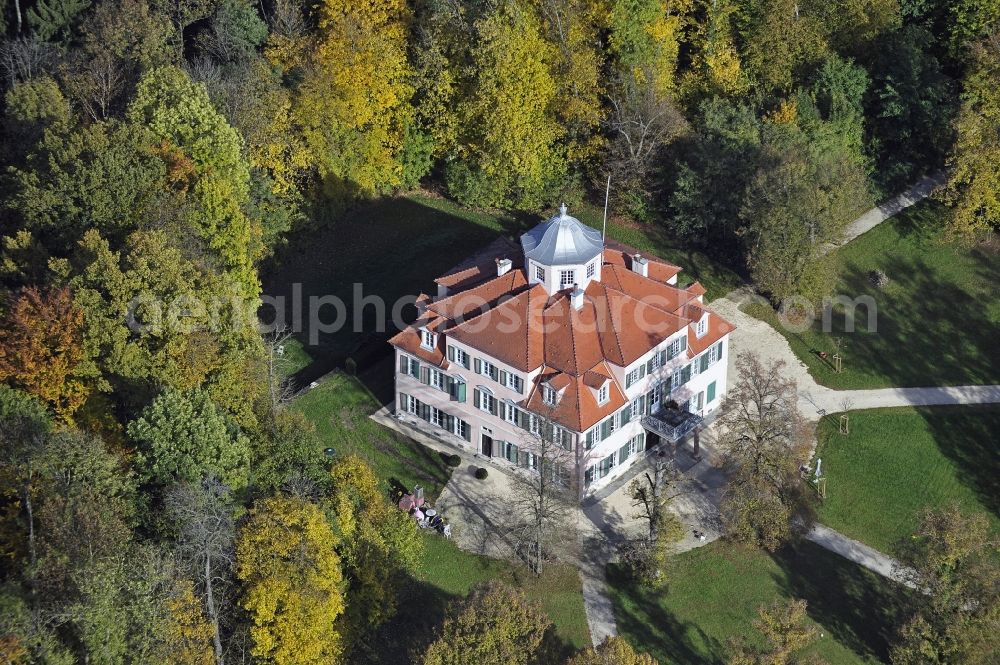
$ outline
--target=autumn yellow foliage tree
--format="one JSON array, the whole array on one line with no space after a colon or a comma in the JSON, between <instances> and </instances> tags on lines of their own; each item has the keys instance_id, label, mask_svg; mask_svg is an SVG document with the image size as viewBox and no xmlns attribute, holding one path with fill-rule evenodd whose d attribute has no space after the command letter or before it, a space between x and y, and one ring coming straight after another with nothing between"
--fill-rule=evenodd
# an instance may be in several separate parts
<instances>
[{"instance_id":1,"label":"autumn yellow foliage tree","mask_svg":"<svg viewBox=\"0 0 1000 665\"><path fill-rule=\"evenodd\" d=\"M349 593L352 601L346 612L352 640L361 633L370 631L395 613L397 606L397 590L404 572L415 569L424 545L414 521L389 501L371 467L360 457L352 455L340 459L331 471L332 487L331 502L342 541L340 551L350 584Z\"/></svg>"},{"instance_id":2,"label":"autumn yellow foliage tree","mask_svg":"<svg viewBox=\"0 0 1000 665\"><path fill-rule=\"evenodd\" d=\"M972 65L965 77L961 108L955 126L957 137L948 162L951 172L943 198L955 208L948 228L952 235L968 240L972 240L1000 227L1000 133L996 130L1000 123L1000 31L972 49Z\"/></svg>"},{"instance_id":3,"label":"autumn yellow foliage tree","mask_svg":"<svg viewBox=\"0 0 1000 665\"><path fill-rule=\"evenodd\" d=\"M411 97L411 69L406 55L407 33L411 13L405 0L326 0L317 6L319 31L309 45L304 79L299 87L292 111L293 119L300 128L328 195L339 197L384 193L399 185L402 179L401 154L406 126L412 116Z\"/></svg>"},{"instance_id":4,"label":"autumn yellow foliage tree","mask_svg":"<svg viewBox=\"0 0 1000 665\"><path fill-rule=\"evenodd\" d=\"M320 507L303 499L288 497L275 497L259 503L253 508L237 542L237 576L243 585L242 607L249 615L251 624L252 652L259 662L275 665L305 665L340 662L343 649L337 621L345 610L340 559L335 550L336 538Z\"/></svg>"},{"instance_id":5,"label":"autumn yellow foliage tree","mask_svg":"<svg viewBox=\"0 0 1000 665\"><path fill-rule=\"evenodd\" d=\"M609 44L620 72L633 75L637 84L650 84L658 97L667 97L675 90L679 54L685 31L691 22L693 0L612 0L609 21L610 28Z\"/></svg>"},{"instance_id":6,"label":"autumn yellow foliage tree","mask_svg":"<svg viewBox=\"0 0 1000 665\"><path fill-rule=\"evenodd\" d=\"M213 629L203 614L200 602L194 593L194 585L188 580L179 580L175 585L173 592L167 603L167 615L161 638L160 651L155 659L159 663L177 665L211 665L215 662L212 643Z\"/></svg>"},{"instance_id":7,"label":"autumn yellow foliage tree","mask_svg":"<svg viewBox=\"0 0 1000 665\"><path fill-rule=\"evenodd\" d=\"M450 193L464 202L483 206L532 208L540 206L563 179L566 169L565 152L559 142L565 132L555 117L555 107L559 103L557 83L551 66L556 57L554 46L543 37L538 17L532 7L507 1L475 23L476 42L472 52L472 75L465 98L459 105L461 134L457 151L459 159L446 173Z\"/></svg>"},{"instance_id":8,"label":"autumn yellow foliage tree","mask_svg":"<svg viewBox=\"0 0 1000 665\"><path fill-rule=\"evenodd\" d=\"M74 372L84 355L83 336L84 312L74 304L69 290L65 288L43 292L35 288L26 288L15 301L0 330L0 381L8 381L45 401L62 419L70 421L75 410L86 400L88 389Z\"/></svg>"}]
</instances>

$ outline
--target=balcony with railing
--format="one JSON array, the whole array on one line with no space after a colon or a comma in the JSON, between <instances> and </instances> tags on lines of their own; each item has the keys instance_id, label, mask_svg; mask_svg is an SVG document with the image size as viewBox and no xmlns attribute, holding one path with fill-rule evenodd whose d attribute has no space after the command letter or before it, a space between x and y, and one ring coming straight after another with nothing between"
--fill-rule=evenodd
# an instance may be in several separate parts
<instances>
[{"instance_id":1,"label":"balcony with railing","mask_svg":"<svg viewBox=\"0 0 1000 665\"><path fill-rule=\"evenodd\" d=\"M703 423L703 417L685 410L664 408L656 412L643 417L640 424L649 431L657 434L662 438L672 443L677 443L685 436Z\"/></svg>"}]
</instances>

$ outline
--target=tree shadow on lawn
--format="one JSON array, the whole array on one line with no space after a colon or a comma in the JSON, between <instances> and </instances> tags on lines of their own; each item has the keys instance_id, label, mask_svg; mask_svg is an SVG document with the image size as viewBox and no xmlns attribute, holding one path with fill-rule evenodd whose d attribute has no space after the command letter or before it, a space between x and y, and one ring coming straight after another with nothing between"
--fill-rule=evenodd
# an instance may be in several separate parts
<instances>
[{"instance_id":1,"label":"tree shadow on lawn","mask_svg":"<svg viewBox=\"0 0 1000 665\"><path fill-rule=\"evenodd\" d=\"M972 489L980 503L992 513L995 518L1000 518L1000 457L997 453L996 438L1000 428L1000 405L968 405L957 407L943 407L918 409L940 451L956 465L963 483Z\"/></svg>"},{"instance_id":2,"label":"tree shadow on lawn","mask_svg":"<svg viewBox=\"0 0 1000 665\"><path fill-rule=\"evenodd\" d=\"M485 215L460 216L411 198L397 197L380 199L360 205L327 227L301 230L267 267L263 278L265 295L284 300L284 318L291 327L296 284L301 286L302 324L294 328L296 336L324 371L314 370L309 375L318 376L339 364L365 334L391 330L392 305L405 296L414 296L422 291L435 293L433 279L500 234L513 235L524 223L510 216L489 218ZM309 298L336 295L346 304L345 326L335 332L326 332L314 325L315 344L310 344ZM361 284L361 296L379 296L385 303L384 312L371 305L354 307L354 283ZM333 305L325 305L320 312L321 320L330 323L336 318ZM274 318L274 308L261 309L266 321Z\"/></svg>"},{"instance_id":3,"label":"tree shadow on lawn","mask_svg":"<svg viewBox=\"0 0 1000 665\"><path fill-rule=\"evenodd\" d=\"M697 625L688 621L683 621L663 607L660 596L667 592L644 587L632 581L618 565L612 564L607 568L608 582L613 594L630 597L631 602L624 603L619 600L614 603L618 633L626 637L640 651L649 652L662 662L677 665L702 665L707 662L723 663L726 653L724 644L706 633ZM633 607L641 607L641 611L633 611ZM696 644L695 635L701 643Z\"/></svg>"},{"instance_id":4,"label":"tree shadow on lawn","mask_svg":"<svg viewBox=\"0 0 1000 665\"><path fill-rule=\"evenodd\" d=\"M808 541L793 546L787 546L771 556L783 573L774 579L786 598L802 599L808 602L808 615L829 632L831 637L862 657L874 657L887 662L889 649L905 611L906 589Z\"/></svg>"},{"instance_id":5,"label":"tree shadow on lawn","mask_svg":"<svg viewBox=\"0 0 1000 665\"><path fill-rule=\"evenodd\" d=\"M420 662L420 657L431 643L438 637L441 627L447 616L466 597L448 592L430 583L408 576L402 583L397 614L371 636L351 657L350 662L361 664L406 663ZM554 626L546 632L541 649L548 656L541 662L552 663L562 663L576 652L576 648L558 636ZM487 570L490 565L484 561L473 564Z\"/></svg>"},{"instance_id":6,"label":"tree shadow on lawn","mask_svg":"<svg viewBox=\"0 0 1000 665\"><path fill-rule=\"evenodd\" d=\"M832 330L825 333L844 339L844 364L853 370L883 377L893 386L902 387L995 382L1000 380L1000 355L992 352L996 325L986 316L986 307L973 294L956 284L938 281L931 267L921 260L904 257L887 257L880 265L891 281L883 291L875 288L869 280L869 270L853 264L845 267L842 279L843 289L849 297L870 296L877 305L876 332L868 331L865 308L859 306L853 332L845 331L847 320L838 306L832 318ZM976 272L996 273L996 268L977 262ZM814 329L820 331L821 320Z\"/></svg>"}]
</instances>

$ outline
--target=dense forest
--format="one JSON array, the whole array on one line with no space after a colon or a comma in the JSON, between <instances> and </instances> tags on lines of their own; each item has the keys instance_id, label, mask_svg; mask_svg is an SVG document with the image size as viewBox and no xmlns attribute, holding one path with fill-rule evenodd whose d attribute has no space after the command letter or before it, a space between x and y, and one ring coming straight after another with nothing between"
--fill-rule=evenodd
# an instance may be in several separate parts
<instances>
[{"instance_id":1,"label":"dense forest","mask_svg":"<svg viewBox=\"0 0 1000 665\"><path fill-rule=\"evenodd\" d=\"M309 422L285 405L285 378L274 367L275 342L255 326L261 266L292 238L330 224L364 200L424 187L474 208L540 211L559 201L600 201L610 174L616 211L740 270L773 300L828 291L835 271L820 251L859 212L924 175L946 168L952 233L973 242L1000 224L1000 1L982 0L321 0L2 0L0 58L3 85L0 190L0 438L0 658L12 663L356 662L396 607L395 586L420 553L414 525L390 505L372 471L350 456L330 465Z\"/></svg>"}]
</instances>

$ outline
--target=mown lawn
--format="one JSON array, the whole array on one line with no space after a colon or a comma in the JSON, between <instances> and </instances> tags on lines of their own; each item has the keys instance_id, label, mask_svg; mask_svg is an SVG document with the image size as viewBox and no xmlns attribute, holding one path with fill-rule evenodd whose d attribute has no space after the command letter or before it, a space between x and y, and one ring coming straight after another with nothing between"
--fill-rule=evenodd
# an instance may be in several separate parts
<instances>
[{"instance_id":1,"label":"mown lawn","mask_svg":"<svg viewBox=\"0 0 1000 665\"><path fill-rule=\"evenodd\" d=\"M376 662L406 662L403 653L423 648L433 636L433 632L450 608L468 593L474 585L490 580L502 581L521 589L529 600L539 603L554 624L550 645L564 657L590 645L590 637L583 605L580 577L576 569L566 565L550 566L537 578L524 567L462 551L452 542L434 534L427 534L423 567L411 582L406 594L407 600L399 615L384 632L384 645ZM407 636L397 630L399 626L425 626ZM404 640L395 640L394 635L401 635Z\"/></svg>"},{"instance_id":2,"label":"mown lawn","mask_svg":"<svg viewBox=\"0 0 1000 665\"><path fill-rule=\"evenodd\" d=\"M555 625L552 640L555 648L565 655L589 645L589 633L584 612L579 578L576 569L565 566L553 566L540 578L536 578L520 566L464 552L435 532L426 534L424 555L419 571L403 588L398 616L380 631L367 658L372 663L411 662L411 656L425 647L450 606L465 596L476 583L492 579L498 579L520 587L528 597L541 603ZM300 395L293 404L315 424L324 444L334 447L338 455L354 453L366 459L386 483L386 492L398 483L408 488L420 483L433 502L452 473L437 453L368 419L380 404L359 380L342 373L333 373L322 379L318 386Z\"/></svg>"},{"instance_id":3,"label":"mown lawn","mask_svg":"<svg viewBox=\"0 0 1000 665\"><path fill-rule=\"evenodd\" d=\"M995 287L1000 281L1000 260L995 249L966 247L945 242L942 231L948 210L935 202L923 202L886 221L836 252L842 264L837 293L850 297L871 296L877 307L876 329L868 330L866 308L858 307L855 332L847 332L842 308L835 308L829 332L824 332L822 320L817 320L810 329L799 334L785 330L769 307L749 305L746 312L770 323L787 338L793 351L807 366L818 383L840 389L853 389L904 386L987 384L1000 383L1000 354L996 353L996 331L1000 325L1000 298ZM832 356L836 349L836 339L842 340L843 371L836 374L830 361L817 356L821 350ZM875 288L868 277L872 270L883 270L890 280L884 289Z\"/></svg>"},{"instance_id":4,"label":"mown lawn","mask_svg":"<svg viewBox=\"0 0 1000 665\"><path fill-rule=\"evenodd\" d=\"M752 624L759 607L778 600L803 599L808 602L808 614L822 635L810 649L833 665L880 662L886 658L901 607L901 587L808 542L771 556L762 551L719 541L676 556L668 590L656 591L629 583L613 565L609 574L619 633L664 663L672 665L696 665L725 662L729 637L740 636L759 641Z\"/></svg>"},{"instance_id":5,"label":"mown lawn","mask_svg":"<svg viewBox=\"0 0 1000 665\"><path fill-rule=\"evenodd\" d=\"M378 402L358 380L338 371L322 379L317 387L306 391L295 399L293 407L300 410L314 423L323 442L335 449L337 455L356 454L366 459L380 477L395 486L397 482L407 489L419 484L424 487L429 497L436 497L448 480L451 472L438 453L425 447L374 422L368 416L379 408Z\"/></svg>"},{"instance_id":6,"label":"mown lawn","mask_svg":"<svg viewBox=\"0 0 1000 665\"><path fill-rule=\"evenodd\" d=\"M1000 407L966 407L901 408L858 411L849 413L850 435L839 435L838 414L831 415L820 424L818 456L823 460L823 473L827 478L827 498L820 507L820 520L834 529L887 553L892 553L899 542L909 537L918 526L918 514L923 508L956 502L969 511L982 511L989 515L1000 533L1000 461L995 444L1000 426Z\"/></svg>"},{"instance_id":7,"label":"mown lawn","mask_svg":"<svg viewBox=\"0 0 1000 665\"><path fill-rule=\"evenodd\" d=\"M271 298L283 298L286 319L291 326L296 292L301 303L301 325L293 329L311 363L296 377L302 386L342 364L347 355L377 355L392 331L392 305L404 296L415 296L420 292L437 293L432 280L502 234L516 240L524 230L542 221L542 215L502 215L468 210L448 200L417 194L364 203L333 224L318 230L303 230L263 271L264 294ZM738 284L739 277L699 253L676 248L656 229L610 221L607 235L677 263L685 269L681 276L688 281L699 280L707 287L709 300L727 292ZM337 332L323 332L309 321L310 298L335 295L347 305L344 312L345 326ZM587 224L600 228L603 209L586 205L569 211ZM387 304L380 313L374 305L366 304L363 309L352 306L356 287L363 296L378 296ZM332 305L322 305L319 314L323 323L333 322L337 313ZM262 311L268 322L275 316L270 306ZM367 359L361 358L361 369L367 368Z\"/></svg>"}]
</instances>

